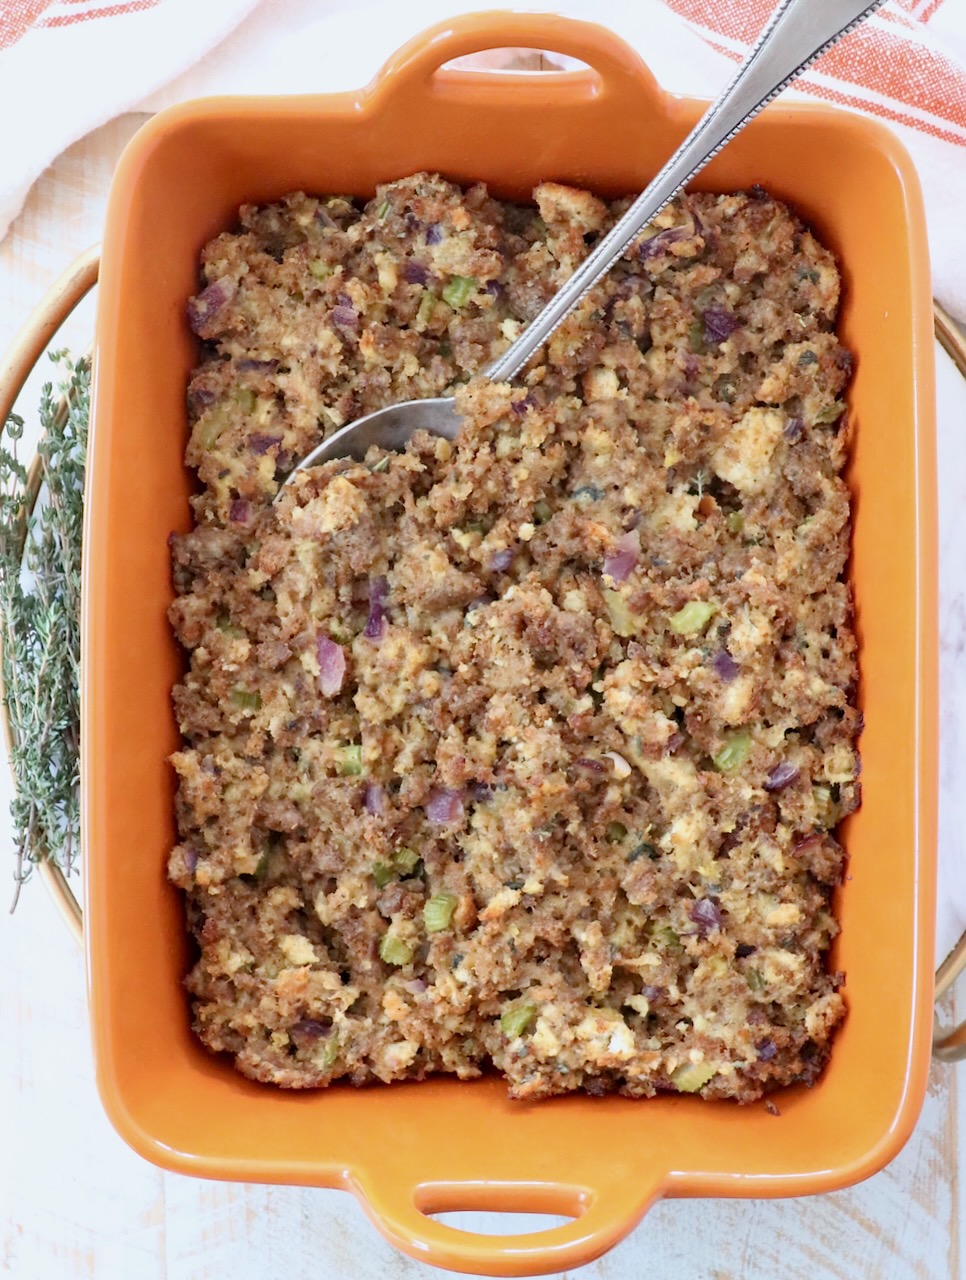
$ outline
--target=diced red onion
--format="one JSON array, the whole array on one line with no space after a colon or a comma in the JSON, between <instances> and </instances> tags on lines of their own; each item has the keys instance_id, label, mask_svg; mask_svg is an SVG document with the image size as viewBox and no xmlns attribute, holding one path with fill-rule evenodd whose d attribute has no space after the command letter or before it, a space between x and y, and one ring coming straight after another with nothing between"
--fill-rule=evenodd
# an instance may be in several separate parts
<instances>
[{"instance_id":1,"label":"diced red onion","mask_svg":"<svg viewBox=\"0 0 966 1280\"><path fill-rule=\"evenodd\" d=\"M218 398L217 392L211 387L193 383L188 389L187 398L188 407L193 416L199 415L206 408L210 407Z\"/></svg>"},{"instance_id":2,"label":"diced red onion","mask_svg":"<svg viewBox=\"0 0 966 1280\"><path fill-rule=\"evenodd\" d=\"M740 326L740 322L733 312L722 306L713 304L706 309L703 315L704 327L704 339L707 344L719 345L728 339Z\"/></svg>"},{"instance_id":3,"label":"diced red onion","mask_svg":"<svg viewBox=\"0 0 966 1280\"><path fill-rule=\"evenodd\" d=\"M444 229L437 223L432 223L427 226L425 237L427 245L437 245L443 241L445 234Z\"/></svg>"},{"instance_id":4,"label":"diced red onion","mask_svg":"<svg viewBox=\"0 0 966 1280\"><path fill-rule=\"evenodd\" d=\"M278 359L272 359L262 360L247 358L242 358L235 362L237 370L241 372L272 372L276 370L279 363Z\"/></svg>"},{"instance_id":5,"label":"diced red onion","mask_svg":"<svg viewBox=\"0 0 966 1280\"><path fill-rule=\"evenodd\" d=\"M319 678L319 687L324 696L333 697L341 691L346 669L346 662L343 648L323 633L318 633L316 641L317 655L320 669Z\"/></svg>"},{"instance_id":6,"label":"diced red onion","mask_svg":"<svg viewBox=\"0 0 966 1280\"><path fill-rule=\"evenodd\" d=\"M648 984L644 984L641 989L641 993L648 1002L652 1004L662 1000L666 994L666 988Z\"/></svg>"},{"instance_id":7,"label":"diced red onion","mask_svg":"<svg viewBox=\"0 0 966 1280\"><path fill-rule=\"evenodd\" d=\"M697 356L690 352L684 352L682 360L682 367L686 378L693 379L698 373L700 369L700 363Z\"/></svg>"},{"instance_id":8,"label":"diced red onion","mask_svg":"<svg viewBox=\"0 0 966 1280\"><path fill-rule=\"evenodd\" d=\"M254 433L249 439L249 447L252 453L258 456L264 455L274 446L280 445L281 441L279 437L257 433Z\"/></svg>"},{"instance_id":9,"label":"diced red onion","mask_svg":"<svg viewBox=\"0 0 966 1280\"><path fill-rule=\"evenodd\" d=\"M643 242L639 251L640 258L645 261L662 255L668 252L673 244L692 237L695 233L694 227L685 227L681 226L664 229L649 239Z\"/></svg>"},{"instance_id":10,"label":"diced red onion","mask_svg":"<svg viewBox=\"0 0 966 1280\"><path fill-rule=\"evenodd\" d=\"M205 332L211 321L235 295L237 291L237 284L231 277L223 276L210 284L197 295L189 300L187 308L188 322L193 332L199 336L207 336Z\"/></svg>"},{"instance_id":11,"label":"diced red onion","mask_svg":"<svg viewBox=\"0 0 966 1280\"><path fill-rule=\"evenodd\" d=\"M673 754L685 743L685 735L679 731L675 731L667 740L666 749L669 754Z\"/></svg>"},{"instance_id":12,"label":"diced red onion","mask_svg":"<svg viewBox=\"0 0 966 1280\"><path fill-rule=\"evenodd\" d=\"M606 766L599 760L591 758L580 758L575 763L575 767L580 769L586 772L600 775L606 773Z\"/></svg>"},{"instance_id":13,"label":"diced red onion","mask_svg":"<svg viewBox=\"0 0 966 1280\"><path fill-rule=\"evenodd\" d=\"M466 607L467 614L493 603L495 598L490 593L485 593L470 602Z\"/></svg>"},{"instance_id":14,"label":"diced red onion","mask_svg":"<svg viewBox=\"0 0 966 1280\"><path fill-rule=\"evenodd\" d=\"M334 322L347 327L354 328L358 327L359 321L359 314L350 296L344 292L337 295L336 306L332 308L331 317Z\"/></svg>"},{"instance_id":15,"label":"diced red onion","mask_svg":"<svg viewBox=\"0 0 966 1280\"><path fill-rule=\"evenodd\" d=\"M516 551L512 548L507 548L494 553L490 558L488 564L488 569L492 572L505 572L511 565Z\"/></svg>"},{"instance_id":16,"label":"diced red onion","mask_svg":"<svg viewBox=\"0 0 966 1280\"><path fill-rule=\"evenodd\" d=\"M766 778L764 785L764 789L769 792L778 792L797 780L800 776L800 769L790 761L782 761L771 769Z\"/></svg>"},{"instance_id":17,"label":"diced red onion","mask_svg":"<svg viewBox=\"0 0 966 1280\"><path fill-rule=\"evenodd\" d=\"M315 211L315 220L319 225L330 229L337 228L337 224L328 212L323 206L319 205Z\"/></svg>"},{"instance_id":18,"label":"diced red onion","mask_svg":"<svg viewBox=\"0 0 966 1280\"><path fill-rule=\"evenodd\" d=\"M501 282L495 279L491 279L484 285L486 293L494 297L498 297L502 294L503 290Z\"/></svg>"},{"instance_id":19,"label":"diced red onion","mask_svg":"<svg viewBox=\"0 0 966 1280\"><path fill-rule=\"evenodd\" d=\"M347 328L356 329L359 325L359 314L353 306L339 304L334 307L331 312L331 318L334 323Z\"/></svg>"},{"instance_id":20,"label":"diced red onion","mask_svg":"<svg viewBox=\"0 0 966 1280\"><path fill-rule=\"evenodd\" d=\"M707 935L711 930L720 928L723 921L723 915L721 907L714 898L697 899L690 908L689 913L691 919L698 927L699 933L703 936Z\"/></svg>"},{"instance_id":21,"label":"diced red onion","mask_svg":"<svg viewBox=\"0 0 966 1280\"><path fill-rule=\"evenodd\" d=\"M290 1026L290 1034L308 1039L316 1039L329 1035L332 1029L332 1022L328 1020L308 1019L301 1019Z\"/></svg>"},{"instance_id":22,"label":"diced red onion","mask_svg":"<svg viewBox=\"0 0 966 1280\"><path fill-rule=\"evenodd\" d=\"M380 640L384 634L386 624L385 615L385 605L388 595L388 582L385 576L379 576L371 579L369 586L369 611L364 632L366 638L372 640Z\"/></svg>"},{"instance_id":23,"label":"diced red onion","mask_svg":"<svg viewBox=\"0 0 966 1280\"><path fill-rule=\"evenodd\" d=\"M383 786L379 783L369 782L365 788L364 805L366 812L373 816L380 816L384 813L385 805L385 795Z\"/></svg>"},{"instance_id":24,"label":"diced red onion","mask_svg":"<svg viewBox=\"0 0 966 1280\"><path fill-rule=\"evenodd\" d=\"M410 259L405 262L403 269L403 275L406 282L411 284L420 285L425 285L429 277L429 270L425 265L413 259Z\"/></svg>"},{"instance_id":25,"label":"diced red onion","mask_svg":"<svg viewBox=\"0 0 966 1280\"><path fill-rule=\"evenodd\" d=\"M434 823L443 824L462 821L464 814L463 794L458 790L445 788L434 790L431 794L426 807L427 818Z\"/></svg>"},{"instance_id":26,"label":"diced red onion","mask_svg":"<svg viewBox=\"0 0 966 1280\"><path fill-rule=\"evenodd\" d=\"M715 654L712 660L712 666L717 675L724 681L729 682L734 680L739 674L740 668L728 651L723 649Z\"/></svg>"},{"instance_id":27,"label":"diced red onion","mask_svg":"<svg viewBox=\"0 0 966 1280\"><path fill-rule=\"evenodd\" d=\"M528 392L524 397L518 400L511 401L511 410L518 415L524 415L535 403L532 393Z\"/></svg>"},{"instance_id":28,"label":"diced red onion","mask_svg":"<svg viewBox=\"0 0 966 1280\"><path fill-rule=\"evenodd\" d=\"M428 983L426 979L420 978L416 978L407 981L403 983L404 988L411 994L417 995L422 994L428 989Z\"/></svg>"},{"instance_id":29,"label":"diced red onion","mask_svg":"<svg viewBox=\"0 0 966 1280\"><path fill-rule=\"evenodd\" d=\"M636 565L639 555L640 547L639 538L636 532L631 531L622 535L617 541L615 551L606 556L603 563L603 573L611 578L615 583L621 583L625 581Z\"/></svg>"},{"instance_id":30,"label":"diced red onion","mask_svg":"<svg viewBox=\"0 0 966 1280\"><path fill-rule=\"evenodd\" d=\"M783 434L786 441L790 443L795 443L801 438L804 428L803 420L799 417L794 417L789 420L784 428Z\"/></svg>"},{"instance_id":31,"label":"diced red onion","mask_svg":"<svg viewBox=\"0 0 966 1280\"><path fill-rule=\"evenodd\" d=\"M767 1062L775 1058L778 1051L777 1047L771 1039L766 1039L757 1044L757 1052L759 1061Z\"/></svg>"},{"instance_id":32,"label":"diced red onion","mask_svg":"<svg viewBox=\"0 0 966 1280\"><path fill-rule=\"evenodd\" d=\"M229 519L233 522L244 523L249 519L250 511L250 505L247 499L232 499L229 510Z\"/></svg>"},{"instance_id":33,"label":"diced red onion","mask_svg":"<svg viewBox=\"0 0 966 1280\"><path fill-rule=\"evenodd\" d=\"M482 804L486 803L492 799L493 791L491 786L487 783L479 781L473 781L468 784L467 790L469 797L474 804Z\"/></svg>"},{"instance_id":34,"label":"diced red onion","mask_svg":"<svg viewBox=\"0 0 966 1280\"><path fill-rule=\"evenodd\" d=\"M821 844L824 839L828 838L826 834L821 832L814 832L800 839L792 848L792 856L798 857L809 852L810 850L814 850L817 845Z\"/></svg>"},{"instance_id":35,"label":"diced red onion","mask_svg":"<svg viewBox=\"0 0 966 1280\"><path fill-rule=\"evenodd\" d=\"M192 846L187 846L184 850L184 860L185 866L189 874L193 875L197 867L198 861L198 851Z\"/></svg>"}]
</instances>

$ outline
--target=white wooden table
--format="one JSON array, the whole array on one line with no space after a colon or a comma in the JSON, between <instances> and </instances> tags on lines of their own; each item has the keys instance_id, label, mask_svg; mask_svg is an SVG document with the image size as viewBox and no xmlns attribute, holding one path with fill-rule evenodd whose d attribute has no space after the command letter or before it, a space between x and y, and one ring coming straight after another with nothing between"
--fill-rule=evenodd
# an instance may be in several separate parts
<instances>
[{"instance_id":1,"label":"white wooden table","mask_svg":"<svg viewBox=\"0 0 966 1280\"><path fill-rule=\"evenodd\" d=\"M0 879L0 979L0 1274L23 1280L224 1280L369 1280L429 1280L440 1273L401 1256L379 1237L351 1196L341 1192L205 1182L159 1171L129 1150L111 1129L96 1095L87 1025L83 960L38 881L27 885L15 916L6 918L5 878ZM915 1135L893 1165L859 1187L822 1197L789 1201L669 1201L657 1205L625 1243L581 1272L583 1280L908 1280L957 1280L966 1275L961 1239L966 1210L958 1170L966 1165L966 1133L955 1067L937 1067ZM77 253L99 239L109 177L121 148L143 117L128 116L107 126L66 153L40 181L11 232L0 245L0 349L4 349L47 285ZM943 840L956 860L963 854L966 802L959 795L966 755L955 730L966 712L966 572L962 548L966 545L966 418L953 406L940 431L941 514L943 525ZM0 867L11 867L8 775L0 761ZM62 334L67 346L79 353L91 339L93 306L87 303ZM957 395L951 363L942 358L940 374L946 397ZM42 376L36 375L23 402L27 413L35 402Z\"/></svg>"}]
</instances>

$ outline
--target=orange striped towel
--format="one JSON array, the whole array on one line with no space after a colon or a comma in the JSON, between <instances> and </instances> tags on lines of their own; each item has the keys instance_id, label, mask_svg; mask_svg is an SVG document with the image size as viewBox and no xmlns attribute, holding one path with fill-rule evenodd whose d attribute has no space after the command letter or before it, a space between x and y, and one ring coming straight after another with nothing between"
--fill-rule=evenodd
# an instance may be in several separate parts
<instances>
[{"instance_id":1,"label":"orange striped towel","mask_svg":"<svg viewBox=\"0 0 966 1280\"><path fill-rule=\"evenodd\" d=\"M936 294L949 310L966 321L966 271L962 269L961 230L966 204L966 3L962 0L892 0L825 55L797 82L794 90L881 119L901 134L917 164L926 199ZM755 40L773 7L771 0L665 0L669 7L717 53L737 63Z\"/></svg>"},{"instance_id":2,"label":"orange striped towel","mask_svg":"<svg viewBox=\"0 0 966 1280\"><path fill-rule=\"evenodd\" d=\"M958 37L960 47L966 46L966 20L961 0L894 0L823 56L796 86L798 90L915 130L928 137L966 148L966 69L943 42L941 29L955 4L960 11L947 34ZM754 42L774 6L769 0L749 0L725 4L711 0L667 0L669 7L681 16L708 44L737 63ZM966 166L966 150L961 160Z\"/></svg>"}]
</instances>

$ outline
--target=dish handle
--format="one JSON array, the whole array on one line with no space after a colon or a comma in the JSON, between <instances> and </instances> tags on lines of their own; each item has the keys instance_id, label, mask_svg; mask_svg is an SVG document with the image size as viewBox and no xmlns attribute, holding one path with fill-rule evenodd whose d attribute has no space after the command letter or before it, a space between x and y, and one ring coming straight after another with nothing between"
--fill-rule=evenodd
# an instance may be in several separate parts
<instances>
[{"instance_id":1,"label":"dish handle","mask_svg":"<svg viewBox=\"0 0 966 1280\"><path fill-rule=\"evenodd\" d=\"M487 78L498 79L501 98L508 84L564 95L610 117L618 109L640 112L642 92L655 113L668 110L666 97L638 53L617 36L599 25L550 14L493 11L466 15L439 24L424 31L397 51L377 74L368 92L392 102L392 110L407 112L415 119L439 106L439 99L458 94L463 85L472 84L478 95ZM553 72L505 70L496 73L478 68L456 68L445 65L470 54L501 48L541 51L562 54L586 64L582 69Z\"/></svg>"},{"instance_id":2,"label":"dish handle","mask_svg":"<svg viewBox=\"0 0 966 1280\"><path fill-rule=\"evenodd\" d=\"M413 1181L411 1167L404 1162L383 1164L377 1174L370 1169L350 1179L350 1185L375 1225L392 1244L419 1261L461 1272L487 1276L530 1276L564 1272L591 1262L619 1243L636 1225L660 1195L667 1173L655 1167L652 1177L624 1176L618 1154L604 1182L595 1174L583 1179L576 1168L567 1171L570 1182L551 1183L491 1180L483 1181ZM433 1215L470 1211L513 1215L532 1214L563 1216L571 1221L548 1228L513 1234L486 1234L449 1225Z\"/></svg>"}]
</instances>

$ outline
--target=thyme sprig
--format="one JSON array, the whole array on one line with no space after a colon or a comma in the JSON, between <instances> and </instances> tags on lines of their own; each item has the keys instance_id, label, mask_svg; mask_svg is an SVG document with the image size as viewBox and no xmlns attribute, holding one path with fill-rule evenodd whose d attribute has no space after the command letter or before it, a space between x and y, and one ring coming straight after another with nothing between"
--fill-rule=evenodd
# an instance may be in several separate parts
<instances>
[{"instance_id":1,"label":"thyme sprig","mask_svg":"<svg viewBox=\"0 0 966 1280\"><path fill-rule=\"evenodd\" d=\"M57 399L51 382L44 386L40 406L41 439L38 448L44 486L34 512L29 511L32 492L27 469L17 455L25 424L16 414L8 417L0 447L0 633L5 705L9 722L15 795L12 805L16 862L14 907L34 863L46 857L69 874L79 850L79 677L81 553L84 474L90 394L90 371L84 361L74 363L61 351L50 354L60 373Z\"/></svg>"}]
</instances>

